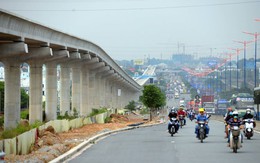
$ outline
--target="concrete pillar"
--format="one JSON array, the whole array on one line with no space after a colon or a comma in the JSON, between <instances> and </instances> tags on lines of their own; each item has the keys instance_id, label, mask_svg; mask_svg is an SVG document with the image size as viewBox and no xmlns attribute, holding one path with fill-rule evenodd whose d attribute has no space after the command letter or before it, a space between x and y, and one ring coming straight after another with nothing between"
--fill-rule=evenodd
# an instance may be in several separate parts
<instances>
[{"instance_id":1,"label":"concrete pillar","mask_svg":"<svg viewBox=\"0 0 260 163\"><path fill-rule=\"evenodd\" d=\"M15 128L20 122L20 108L21 100L20 102L21 97L20 88L20 63L14 59L10 59L8 60L3 62L5 66L5 94L4 113L4 129L6 129Z\"/></svg>"},{"instance_id":2,"label":"concrete pillar","mask_svg":"<svg viewBox=\"0 0 260 163\"><path fill-rule=\"evenodd\" d=\"M81 103L81 97L80 99L81 95L80 83L81 79L80 81L81 66L75 65L73 65L72 68L72 109L76 109L79 114L81 109L80 107Z\"/></svg>"},{"instance_id":3,"label":"concrete pillar","mask_svg":"<svg viewBox=\"0 0 260 163\"><path fill-rule=\"evenodd\" d=\"M101 85L100 93L101 97L100 95L100 106L103 107L107 107L106 102L107 98L106 100L106 80L101 78L100 76L100 87Z\"/></svg>"},{"instance_id":4,"label":"concrete pillar","mask_svg":"<svg viewBox=\"0 0 260 163\"><path fill-rule=\"evenodd\" d=\"M104 105L108 108L110 108L110 98L109 100L110 94L110 85L108 84L110 84L108 79L104 79L103 77L104 83L104 92L105 90L104 95Z\"/></svg>"},{"instance_id":5,"label":"concrete pillar","mask_svg":"<svg viewBox=\"0 0 260 163\"><path fill-rule=\"evenodd\" d=\"M84 116L89 115L90 112L91 114L91 109L89 107L89 90L88 92L89 84L89 73L88 69L84 68L86 67L84 65L81 70L80 77L80 83L81 97L80 114L80 115Z\"/></svg>"},{"instance_id":6,"label":"concrete pillar","mask_svg":"<svg viewBox=\"0 0 260 163\"><path fill-rule=\"evenodd\" d=\"M70 112L71 110L73 114L73 109L70 109L70 105L71 101L70 94L71 93L70 88L70 68L68 64L69 63L64 63L60 64L61 68L60 85L60 113L61 115L65 115L66 111L70 116L71 112Z\"/></svg>"},{"instance_id":7,"label":"concrete pillar","mask_svg":"<svg viewBox=\"0 0 260 163\"><path fill-rule=\"evenodd\" d=\"M103 95L102 92L103 94L102 89L102 85L100 76L95 75L95 82L96 80L95 85L95 106L98 108L102 107L101 100L101 99Z\"/></svg>"},{"instance_id":8,"label":"concrete pillar","mask_svg":"<svg viewBox=\"0 0 260 163\"><path fill-rule=\"evenodd\" d=\"M30 124L35 123L33 122L38 121L42 122L43 121L43 117L42 112L43 112L42 99L42 63L34 61L29 63L30 65L30 89L29 94L30 92L29 101L29 120Z\"/></svg>"},{"instance_id":9,"label":"concrete pillar","mask_svg":"<svg viewBox=\"0 0 260 163\"><path fill-rule=\"evenodd\" d=\"M97 83L96 82L95 73L93 71L89 71L89 85L88 89L89 95L89 106L92 110L92 108L96 108L97 110L96 100L96 96L97 92L96 87Z\"/></svg>"},{"instance_id":10,"label":"concrete pillar","mask_svg":"<svg viewBox=\"0 0 260 163\"><path fill-rule=\"evenodd\" d=\"M108 79L103 78L104 81L105 79L105 94L104 92L105 98L105 105L107 108L111 108L112 104L111 106L111 98L112 94L111 89L110 80Z\"/></svg>"},{"instance_id":11,"label":"concrete pillar","mask_svg":"<svg viewBox=\"0 0 260 163\"><path fill-rule=\"evenodd\" d=\"M115 80L113 85L115 86L113 87L114 89L113 95L114 93L113 105L115 108L119 108L118 105L118 91L119 87L118 86L118 82L116 81Z\"/></svg>"},{"instance_id":12,"label":"concrete pillar","mask_svg":"<svg viewBox=\"0 0 260 163\"><path fill-rule=\"evenodd\" d=\"M46 104L45 108L46 118L47 121L54 120L57 118L57 67L56 63L47 63L46 66Z\"/></svg>"}]
</instances>

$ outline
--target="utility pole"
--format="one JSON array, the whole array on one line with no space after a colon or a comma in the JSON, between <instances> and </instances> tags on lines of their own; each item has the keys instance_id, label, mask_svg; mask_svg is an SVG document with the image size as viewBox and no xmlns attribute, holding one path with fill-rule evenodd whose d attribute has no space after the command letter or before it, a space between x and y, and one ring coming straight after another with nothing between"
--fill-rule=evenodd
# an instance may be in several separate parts
<instances>
[{"instance_id":1,"label":"utility pole","mask_svg":"<svg viewBox=\"0 0 260 163\"><path fill-rule=\"evenodd\" d=\"M238 67L239 55L240 51L244 49L240 49L236 48L238 49L229 48L229 49L234 50L236 51L237 59L236 63L237 62L236 76L237 80L237 89L238 91L238 86L239 72L238 74L239 65Z\"/></svg>"},{"instance_id":2,"label":"utility pole","mask_svg":"<svg viewBox=\"0 0 260 163\"><path fill-rule=\"evenodd\" d=\"M258 37L260 34L260 33L254 32L256 33L244 32L243 33L251 35L253 35L255 39L255 54L254 58L255 56L254 61L254 80L255 78L254 83L254 87L256 87L256 82L257 84L256 80L256 76L257 77L256 73L257 69L256 71L257 68L256 67L257 53L257 41Z\"/></svg>"},{"instance_id":3,"label":"utility pole","mask_svg":"<svg viewBox=\"0 0 260 163\"><path fill-rule=\"evenodd\" d=\"M230 63L229 62L229 67L230 71L229 69L230 73L229 72L230 80L230 84L229 82L230 86L230 92L232 88L232 80L231 75L232 77L231 68L231 63L232 55L235 55L233 54L228 54Z\"/></svg>"},{"instance_id":4,"label":"utility pole","mask_svg":"<svg viewBox=\"0 0 260 163\"><path fill-rule=\"evenodd\" d=\"M242 43L244 46L244 68L243 66L244 70L244 87L246 88L247 87L246 82L246 50L247 44L254 42L252 41L242 41L244 42L240 41L235 41L233 42Z\"/></svg>"}]
</instances>

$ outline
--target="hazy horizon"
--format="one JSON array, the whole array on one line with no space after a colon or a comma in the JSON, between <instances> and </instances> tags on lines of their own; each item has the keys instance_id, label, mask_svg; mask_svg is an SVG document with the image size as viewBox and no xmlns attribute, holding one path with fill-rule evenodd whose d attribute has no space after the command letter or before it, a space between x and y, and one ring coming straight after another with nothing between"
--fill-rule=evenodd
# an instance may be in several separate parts
<instances>
[{"instance_id":1,"label":"hazy horizon","mask_svg":"<svg viewBox=\"0 0 260 163\"><path fill-rule=\"evenodd\" d=\"M36 22L61 31L90 41L95 43L105 50L113 59L120 60L130 60L148 58L169 59L173 53L184 53L196 56L204 56L213 55L219 57L228 57L223 53L233 53L235 52L227 48L243 48L242 44L233 41L245 41L254 40L253 36L242 33L242 31L255 32L260 32L260 22L255 21L256 18L260 18L260 1L232 0L164 0L103 0L51 0L42 1L36 0L0 0L1 8L19 15ZM252 58L254 55L254 43L247 47L247 58ZM258 40L258 52L260 45ZM243 57L242 51L240 56Z\"/></svg>"}]
</instances>

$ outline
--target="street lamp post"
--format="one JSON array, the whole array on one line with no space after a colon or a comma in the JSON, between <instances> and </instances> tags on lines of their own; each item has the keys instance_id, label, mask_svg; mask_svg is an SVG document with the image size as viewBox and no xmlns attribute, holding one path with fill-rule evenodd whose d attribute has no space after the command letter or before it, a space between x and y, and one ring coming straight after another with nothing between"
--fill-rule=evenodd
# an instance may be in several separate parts
<instances>
[{"instance_id":1,"label":"street lamp post","mask_svg":"<svg viewBox=\"0 0 260 163\"><path fill-rule=\"evenodd\" d=\"M231 70L231 63L232 55L234 54L228 54L230 62L229 65L229 67L230 71L229 69L230 73L229 76L230 74L230 92L232 88L232 80L231 75L232 77Z\"/></svg>"},{"instance_id":2,"label":"street lamp post","mask_svg":"<svg viewBox=\"0 0 260 163\"><path fill-rule=\"evenodd\" d=\"M226 62L225 64L225 75L224 73L225 77L225 93L226 91L226 84L227 86L226 79Z\"/></svg>"},{"instance_id":3,"label":"street lamp post","mask_svg":"<svg viewBox=\"0 0 260 163\"><path fill-rule=\"evenodd\" d=\"M238 89L238 81L239 75L238 71L239 65L238 67L239 55L240 51L244 49L237 49L239 48L235 49L231 48L229 49L237 51L236 52L237 58L237 62L236 60L237 64L236 74L237 82L237 91Z\"/></svg>"},{"instance_id":4,"label":"street lamp post","mask_svg":"<svg viewBox=\"0 0 260 163\"><path fill-rule=\"evenodd\" d=\"M246 48L247 44L251 43L252 42L254 41L242 41L244 42L240 41L236 41L234 42L241 43L244 45L244 87L246 88L247 87L246 82Z\"/></svg>"},{"instance_id":5,"label":"street lamp post","mask_svg":"<svg viewBox=\"0 0 260 163\"><path fill-rule=\"evenodd\" d=\"M254 80L255 78L254 83L254 87L256 87L256 67L257 53L257 39L260 34L260 33L255 32L255 33L246 32L242 32L246 34L253 35L255 38L255 51L254 66L254 78L255 76Z\"/></svg>"}]
</instances>

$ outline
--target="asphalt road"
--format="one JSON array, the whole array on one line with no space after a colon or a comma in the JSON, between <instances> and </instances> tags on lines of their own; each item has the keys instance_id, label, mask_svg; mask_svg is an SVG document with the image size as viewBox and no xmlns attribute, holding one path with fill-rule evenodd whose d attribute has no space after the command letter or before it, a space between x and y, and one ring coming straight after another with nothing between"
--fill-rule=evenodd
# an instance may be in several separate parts
<instances>
[{"instance_id":1,"label":"asphalt road","mask_svg":"<svg viewBox=\"0 0 260 163\"><path fill-rule=\"evenodd\" d=\"M251 140L244 140L243 147L237 151L239 153L233 153L231 149L227 147L227 139L224 139L224 127L222 122L211 120L210 123L210 133L208 138L202 143L197 139L195 137L194 131L195 123L188 120L187 125L180 129L179 133L171 137L166 130L166 124L163 124L151 127L140 128L115 134L107 137L99 141L94 145L87 149L77 156L68 162L79 163L83 162L98 163L147 163L145 162L154 163L164 163L168 162L181 163L200 163L204 162L213 163L246 163L244 162L256 163L260 163L260 134L255 134Z\"/></svg>"}]
</instances>

